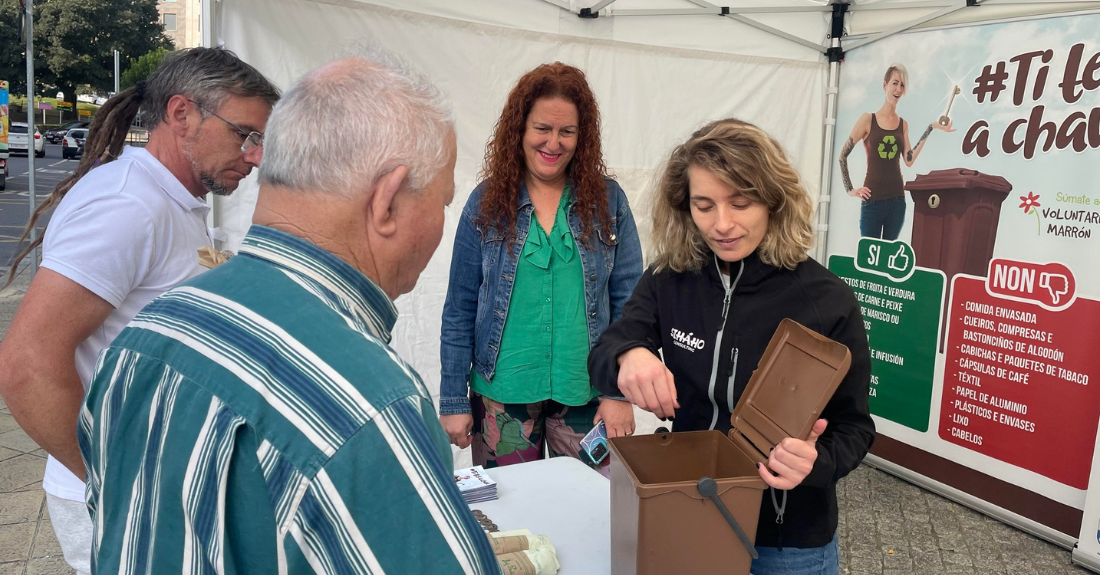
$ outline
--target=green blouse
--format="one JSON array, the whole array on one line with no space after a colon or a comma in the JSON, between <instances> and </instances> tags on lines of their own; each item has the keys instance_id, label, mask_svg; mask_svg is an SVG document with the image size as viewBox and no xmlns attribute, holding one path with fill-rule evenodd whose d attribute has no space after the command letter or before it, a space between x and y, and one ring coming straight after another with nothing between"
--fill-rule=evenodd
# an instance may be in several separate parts
<instances>
[{"instance_id":1,"label":"green blouse","mask_svg":"<svg viewBox=\"0 0 1100 575\"><path fill-rule=\"evenodd\" d=\"M474 392L504 404L525 404L551 399L565 405L584 405L599 394L590 384L587 369L589 343L586 319L582 262L567 220L568 206L572 203L571 190L567 186L562 194L552 229L547 234L533 214L529 232L519 258L493 380L487 381L471 369L471 387Z\"/></svg>"}]
</instances>

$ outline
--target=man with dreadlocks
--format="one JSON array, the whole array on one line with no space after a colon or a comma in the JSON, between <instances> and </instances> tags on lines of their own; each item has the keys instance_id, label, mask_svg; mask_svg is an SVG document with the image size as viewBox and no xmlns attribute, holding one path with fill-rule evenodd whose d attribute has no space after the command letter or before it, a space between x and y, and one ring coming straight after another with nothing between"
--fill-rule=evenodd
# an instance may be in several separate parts
<instances>
[{"instance_id":1,"label":"man with dreadlocks","mask_svg":"<svg viewBox=\"0 0 1100 575\"><path fill-rule=\"evenodd\" d=\"M9 284L20 260L42 243L42 269L34 278L0 348L0 393L17 422L49 455L43 484L52 521L67 562L81 574L88 573L92 527L84 500L84 469L76 434L80 405L98 355L146 304L165 291L201 272L198 249L213 246L205 221L210 208L203 198L209 193L229 195L261 160L264 126L280 91L259 72L224 49L198 48L172 53L147 80L118 94L100 109L92 124L83 157L74 174L61 183L34 214L26 229L31 230L43 213L57 206L43 238L29 244L9 271ZM130 126L138 112L150 132L146 148L123 146Z\"/></svg>"}]
</instances>

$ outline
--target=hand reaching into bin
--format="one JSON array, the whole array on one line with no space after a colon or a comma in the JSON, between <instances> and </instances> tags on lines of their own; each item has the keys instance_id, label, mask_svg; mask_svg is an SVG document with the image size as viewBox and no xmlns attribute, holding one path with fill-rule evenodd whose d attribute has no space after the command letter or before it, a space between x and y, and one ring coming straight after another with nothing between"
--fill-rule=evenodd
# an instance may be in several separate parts
<instances>
[{"instance_id":1,"label":"hand reaching into bin","mask_svg":"<svg viewBox=\"0 0 1100 575\"><path fill-rule=\"evenodd\" d=\"M618 359L619 366L618 387L629 402L655 414L658 418L665 419L674 416L675 411L679 406L673 375L659 358L646 348L638 347L621 354Z\"/></svg>"},{"instance_id":2,"label":"hand reaching into bin","mask_svg":"<svg viewBox=\"0 0 1100 575\"><path fill-rule=\"evenodd\" d=\"M761 477L768 485L777 489L789 490L799 485L812 470L817 457L816 441L825 430L827 426L827 421L819 418L815 423L808 437L805 441L789 437L782 440L770 453L767 464L759 464L758 470Z\"/></svg>"}]
</instances>

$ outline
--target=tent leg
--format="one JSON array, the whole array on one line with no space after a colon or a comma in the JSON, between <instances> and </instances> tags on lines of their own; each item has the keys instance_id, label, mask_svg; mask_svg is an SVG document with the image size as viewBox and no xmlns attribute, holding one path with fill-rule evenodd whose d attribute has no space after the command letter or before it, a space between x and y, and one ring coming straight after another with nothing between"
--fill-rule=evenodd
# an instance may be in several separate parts
<instances>
[{"instance_id":1,"label":"tent leg","mask_svg":"<svg viewBox=\"0 0 1100 575\"><path fill-rule=\"evenodd\" d=\"M821 182L817 210L816 241L813 258L823 265L828 265L825 260L827 252L828 226L831 202L831 190L833 151L836 134L836 121L840 63L843 59L844 55L840 40L844 33L844 16L848 8L848 4L834 4L830 37L832 42L827 53L830 61L824 124L824 138L822 158Z\"/></svg>"},{"instance_id":2,"label":"tent leg","mask_svg":"<svg viewBox=\"0 0 1100 575\"><path fill-rule=\"evenodd\" d=\"M823 157L816 228L817 239L814 251L814 258L823 265L827 264L825 260L828 234L828 227L831 199L830 191L832 176L833 149L836 136L836 120L839 77L839 61L830 62L826 106L824 124L824 136ZM833 38L833 47L839 46L839 39Z\"/></svg>"}]
</instances>

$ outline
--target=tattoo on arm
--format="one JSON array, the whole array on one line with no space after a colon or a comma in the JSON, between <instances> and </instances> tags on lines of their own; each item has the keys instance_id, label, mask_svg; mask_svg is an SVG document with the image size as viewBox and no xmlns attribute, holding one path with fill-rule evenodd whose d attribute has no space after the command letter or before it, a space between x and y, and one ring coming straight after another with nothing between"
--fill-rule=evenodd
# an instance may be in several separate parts
<instances>
[{"instance_id":1,"label":"tattoo on arm","mask_svg":"<svg viewBox=\"0 0 1100 575\"><path fill-rule=\"evenodd\" d=\"M917 143L907 154L907 161L912 163L913 159L914 151L921 146L924 141L926 140L933 130L931 123L925 131Z\"/></svg>"},{"instance_id":2,"label":"tattoo on arm","mask_svg":"<svg viewBox=\"0 0 1100 575\"><path fill-rule=\"evenodd\" d=\"M847 192L850 192L854 189L850 179L847 160L849 155L855 146L855 143L851 137L849 137L842 148L839 161L843 183Z\"/></svg>"}]
</instances>

